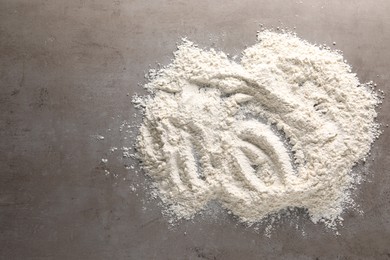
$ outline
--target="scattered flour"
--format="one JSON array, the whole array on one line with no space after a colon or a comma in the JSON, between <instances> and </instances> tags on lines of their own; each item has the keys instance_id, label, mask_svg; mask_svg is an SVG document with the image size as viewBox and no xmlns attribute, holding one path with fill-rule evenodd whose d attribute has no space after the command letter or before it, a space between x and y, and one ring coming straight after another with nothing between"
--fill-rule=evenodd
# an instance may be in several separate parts
<instances>
[{"instance_id":1,"label":"scattered flour","mask_svg":"<svg viewBox=\"0 0 390 260\"><path fill-rule=\"evenodd\" d=\"M376 94L365 83L361 85L340 53L310 44L290 33L277 33L270 31L264 31L258 34L258 43L246 49L240 62L231 61L225 53L201 49L185 38L174 54L175 58L169 66L160 70L152 70L152 80L144 87L152 94L144 97L136 96L133 101L144 108L144 118L137 141L138 155L147 174L151 176L159 196L176 218L191 218L211 201L216 201L245 223L255 223L284 209L303 208L307 210L313 222L323 222L332 227L338 221L342 221L340 215L345 207L351 203L350 190L358 177L351 172L352 167L367 155L374 140L379 134L378 126L374 121L376 114L375 107L380 101Z\"/></svg>"}]
</instances>

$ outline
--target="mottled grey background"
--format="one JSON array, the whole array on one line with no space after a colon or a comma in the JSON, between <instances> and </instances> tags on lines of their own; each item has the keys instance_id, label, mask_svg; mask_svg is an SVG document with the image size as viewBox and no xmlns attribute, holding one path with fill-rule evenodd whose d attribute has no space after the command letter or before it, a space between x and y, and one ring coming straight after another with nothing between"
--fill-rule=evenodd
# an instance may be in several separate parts
<instances>
[{"instance_id":1,"label":"mottled grey background","mask_svg":"<svg viewBox=\"0 0 390 260\"><path fill-rule=\"evenodd\" d=\"M362 217L355 211L348 211L343 216L345 221L338 237L320 225L314 225L304 215L293 219L285 218L277 224L270 239L261 234L266 226L260 226L260 234L237 223L223 211L216 211L188 222L184 221L172 228L162 216L156 201L148 201L141 174L136 175L134 169L126 170L123 165L130 161L123 158L120 151L109 153L110 146L129 146L133 139L130 134L118 131L122 120L130 120L135 112L130 102L132 94L143 91L137 83L144 82L144 73L150 66L155 67L157 62L168 64L179 37L186 36L203 46L213 46L234 55L255 42L255 34L261 23L268 27L296 27L297 34L310 42L331 44L334 40L362 81L375 80L383 90L389 91L390 47L390 1L284 0L263 1L247 0L240 1L104 0L0 0L0 259L390 259L390 222L389 129L384 127L384 133L375 145L368 165L369 177L356 193L356 200L365 213ZM389 123L389 102L387 98L380 111L379 122ZM105 136L105 140L96 140L96 133ZM110 159L106 166L100 162L101 158ZM135 185L137 191L131 192L130 185Z\"/></svg>"}]
</instances>

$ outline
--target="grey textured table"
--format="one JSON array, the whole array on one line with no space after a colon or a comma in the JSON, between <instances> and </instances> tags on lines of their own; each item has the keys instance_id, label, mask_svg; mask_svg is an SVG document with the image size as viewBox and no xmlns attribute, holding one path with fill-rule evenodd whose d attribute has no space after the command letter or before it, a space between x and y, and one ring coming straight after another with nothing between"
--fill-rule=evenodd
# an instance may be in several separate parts
<instances>
[{"instance_id":1,"label":"grey textured table","mask_svg":"<svg viewBox=\"0 0 390 260\"><path fill-rule=\"evenodd\" d=\"M310 42L331 44L334 40L362 81L375 80L380 88L389 91L390 75L390 1L340 1L334 0L214 1L70 0L0 0L0 154L0 259L390 259L390 141L389 128L384 127L384 133L375 144L368 165L368 181L362 184L356 194L356 200L365 214L361 215L351 209L343 215L345 221L337 236L320 225L314 225L304 216L291 220L285 217L276 226L270 238L258 233L237 223L222 210L196 217L193 221L185 221L172 228L162 216L156 201L148 201L148 191L143 188L143 175L124 168L127 159L123 159L120 151L109 153L110 146L130 146L134 137L118 128L124 120L140 121L132 118L135 111L131 104L131 95L142 92L143 77L150 64L154 67L157 62L168 64L179 37L186 36L203 46L211 46L237 55L244 47L255 43L255 34L261 23L268 27L296 27L297 34ZM390 101L386 99L379 113L379 122L389 123ZM102 164L101 158L109 158L107 165ZM104 140L96 139L97 134L104 135ZM137 188L134 193L130 186Z\"/></svg>"}]
</instances>

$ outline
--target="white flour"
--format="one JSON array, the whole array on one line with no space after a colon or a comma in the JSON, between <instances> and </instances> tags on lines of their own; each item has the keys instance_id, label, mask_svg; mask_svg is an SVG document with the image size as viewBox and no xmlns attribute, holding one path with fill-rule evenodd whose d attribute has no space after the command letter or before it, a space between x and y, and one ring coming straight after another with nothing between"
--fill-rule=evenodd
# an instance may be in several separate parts
<instances>
[{"instance_id":1,"label":"white flour","mask_svg":"<svg viewBox=\"0 0 390 260\"><path fill-rule=\"evenodd\" d=\"M378 135L378 127L374 120L376 116L375 107L378 103L377 95L365 85L361 85L340 54L308 43L291 34L263 31L258 36L258 43L244 51L241 62L237 63L229 59L225 53L200 49L190 41L184 40L175 53L175 59L168 67L154 72L153 79L145 86L153 95L135 99L146 108L137 146L146 173L152 177L158 193L165 205L179 218L190 218L210 201L215 200L246 223L253 223L261 220L268 215L279 212L284 209L297 207L307 209L313 222L323 221L332 227L336 220L342 221L340 215L347 204L351 202L349 190L356 179L350 169L369 152L371 144Z\"/></svg>"}]
</instances>

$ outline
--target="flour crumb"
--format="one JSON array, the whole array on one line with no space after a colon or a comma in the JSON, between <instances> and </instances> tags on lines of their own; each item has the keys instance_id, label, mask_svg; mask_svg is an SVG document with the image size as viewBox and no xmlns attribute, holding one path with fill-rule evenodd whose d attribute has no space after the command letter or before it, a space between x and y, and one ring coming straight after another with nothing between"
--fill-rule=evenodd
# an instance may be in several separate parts
<instances>
[{"instance_id":1,"label":"flour crumb","mask_svg":"<svg viewBox=\"0 0 390 260\"><path fill-rule=\"evenodd\" d=\"M92 135L92 137L96 138L98 140L103 140L106 138L104 136L100 135Z\"/></svg>"}]
</instances>

